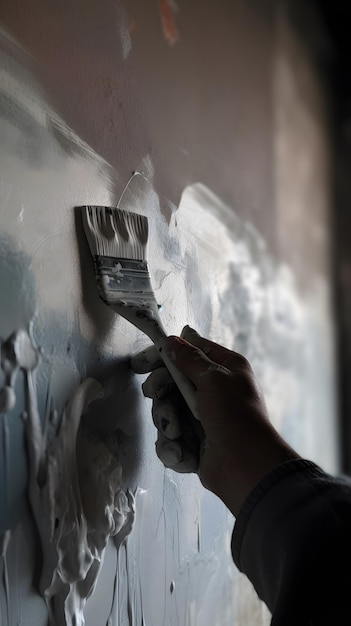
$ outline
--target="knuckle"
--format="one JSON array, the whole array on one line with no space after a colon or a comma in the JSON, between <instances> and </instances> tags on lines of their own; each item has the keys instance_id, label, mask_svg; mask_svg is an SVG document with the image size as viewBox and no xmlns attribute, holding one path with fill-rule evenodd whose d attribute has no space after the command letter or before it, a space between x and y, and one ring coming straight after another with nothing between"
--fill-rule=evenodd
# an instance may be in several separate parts
<instances>
[{"instance_id":1,"label":"knuckle","mask_svg":"<svg viewBox=\"0 0 351 626\"><path fill-rule=\"evenodd\" d=\"M132 370L136 373L140 374L144 374L149 372L160 366L162 362L160 355L157 349L152 345L134 355L130 359L130 365Z\"/></svg>"},{"instance_id":2,"label":"knuckle","mask_svg":"<svg viewBox=\"0 0 351 626\"><path fill-rule=\"evenodd\" d=\"M219 365L210 365L206 373L208 382L215 387L220 386L230 377L231 373L226 368Z\"/></svg>"},{"instance_id":3,"label":"knuckle","mask_svg":"<svg viewBox=\"0 0 351 626\"><path fill-rule=\"evenodd\" d=\"M152 392L153 384L152 382L153 374L150 374L142 385L142 391L145 397L152 398L153 398Z\"/></svg>"},{"instance_id":4,"label":"knuckle","mask_svg":"<svg viewBox=\"0 0 351 626\"><path fill-rule=\"evenodd\" d=\"M178 442L172 442L167 440L160 436L157 440L155 446L157 456L166 467L172 468L178 464L182 461L183 454L181 446Z\"/></svg>"},{"instance_id":5,"label":"knuckle","mask_svg":"<svg viewBox=\"0 0 351 626\"><path fill-rule=\"evenodd\" d=\"M172 388L174 384L172 379L169 374L168 370L164 366L156 369L151 373L143 384L142 388L144 396L154 399L161 398L165 396Z\"/></svg>"},{"instance_id":6,"label":"knuckle","mask_svg":"<svg viewBox=\"0 0 351 626\"><path fill-rule=\"evenodd\" d=\"M246 397L246 399L257 400L261 395L259 387L252 373L248 371L243 371L235 374L235 385L237 392Z\"/></svg>"},{"instance_id":7,"label":"knuckle","mask_svg":"<svg viewBox=\"0 0 351 626\"><path fill-rule=\"evenodd\" d=\"M251 371L251 367L249 362L245 356L239 353L235 353L235 358L237 366L247 371Z\"/></svg>"}]
</instances>

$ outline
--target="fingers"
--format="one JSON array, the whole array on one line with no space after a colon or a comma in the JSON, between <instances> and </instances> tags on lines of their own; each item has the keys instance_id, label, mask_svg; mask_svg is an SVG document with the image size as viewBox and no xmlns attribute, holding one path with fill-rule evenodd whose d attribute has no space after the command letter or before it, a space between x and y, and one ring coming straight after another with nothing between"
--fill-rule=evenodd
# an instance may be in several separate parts
<instances>
[{"instance_id":1,"label":"fingers","mask_svg":"<svg viewBox=\"0 0 351 626\"><path fill-rule=\"evenodd\" d=\"M176 388L176 386L168 370L164 367L159 367L151 373L143 384L142 388L144 396L153 399L159 399L163 397Z\"/></svg>"},{"instance_id":2,"label":"fingers","mask_svg":"<svg viewBox=\"0 0 351 626\"><path fill-rule=\"evenodd\" d=\"M198 455L190 450L180 441L171 441L165 437L162 433L159 433L155 446L157 455L161 461L166 467L178 472L179 473L189 473L198 471L199 460Z\"/></svg>"},{"instance_id":3,"label":"fingers","mask_svg":"<svg viewBox=\"0 0 351 626\"><path fill-rule=\"evenodd\" d=\"M140 352L134 355L130 359L130 365L132 370L136 373L140 374L144 374L149 372L163 365L163 362L157 349L154 345L152 345Z\"/></svg>"},{"instance_id":4,"label":"fingers","mask_svg":"<svg viewBox=\"0 0 351 626\"><path fill-rule=\"evenodd\" d=\"M197 472L199 462L200 442L199 435L194 431L186 403L178 391L166 368L162 367L157 369L152 372L142 386L144 395L153 399L152 412L153 421L158 431L158 439L156 445L156 452L165 466L182 473Z\"/></svg>"},{"instance_id":5,"label":"fingers","mask_svg":"<svg viewBox=\"0 0 351 626\"><path fill-rule=\"evenodd\" d=\"M170 400L160 400L153 403L152 412L153 421L157 429L162 433L170 440L174 440L180 437L181 433L181 428L175 404Z\"/></svg>"},{"instance_id":6,"label":"fingers","mask_svg":"<svg viewBox=\"0 0 351 626\"><path fill-rule=\"evenodd\" d=\"M166 353L166 362L171 361L195 387L197 391L206 393L199 394L198 398L208 398L211 393L219 397L229 388L235 383L236 387L247 383L247 378L251 379L252 370L244 357L202 337L188 326L185 326L180 337L169 337L161 339L158 343L133 356L130 362L131 368L137 373L152 372L143 385L143 394L153 400L152 417L158 432L156 451L158 456L165 466L179 472L198 472L201 451L207 443L204 433L204 425L194 419L178 390L162 359L162 350ZM246 398L251 388L245 390ZM212 413L216 416L216 408Z\"/></svg>"},{"instance_id":7,"label":"fingers","mask_svg":"<svg viewBox=\"0 0 351 626\"><path fill-rule=\"evenodd\" d=\"M227 368L228 369L235 372L239 369L246 368L251 369L245 357L220 345L200 336L195 330L186 325L181 332L181 337L194 346L198 348L212 361ZM160 356L159 350L153 344L130 358L130 366L135 373L144 374L154 370L162 366L163 362Z\"/></svg>"},{"instance_id":8,"label":"fingers","mask_svg":"<svg viewBox=\"0 0 351 626\"><path fill-rule=\"evenodd\" d=\"M185 326L181 333L181 337L194 346L198 347L210 360L223 366L232 371L236 372L239 368L246 367L250 367L248 362L244 356L236 352L230 350L218 344L200 336L195 330L188 326Z\"/></svg>"},{"instance_id":9,"label":"fingers","mask_svg":"<svg viewBox=\"0 0 351 626\"><path fill-rule=\"evenodd\" d=\"M165 367L161 367L152 372L142 386L144 396L150 398L154 401L152 408L152 415L155 426L160 431L169 439L173 440L179 437L181 433L181 429L177 411L177 399L174 393L176 386L168 371Z\"/></svg>"},{"instance_id":10,"label":"fingers","mask_svg":"<svg viewBox=\"0 0 351 626\"><path fill-rule=\"evenodd\" d=\"M199 441L203 436L203 431L200 424L191 419L191 415L182 396L180 395L174 382L167 369L163 367L157 369L152 372L142 386L144 396L153 399L152 414L154 423L158 430L164 433L166 437L172 440L179 437L181 433L189 439L196 437Z\"/></svg>"},{"instance_id":11,"label":"fingers","mask_svg":"<svg viewBox=\"0 0 351 626\"><path fill-rule=\"evenodd\" d=\"M214 376L208 376L214 372L219 371L223 374L230 375L230 370L223 366L213 361L199 348L178 337L168 337L160 339L156 344L161 354L163 350L167 352L167 357L173 361L175 365L195 386L197 390L205 390L209 388L208 385L215 381Z\"/></svg>"}]
</instances>

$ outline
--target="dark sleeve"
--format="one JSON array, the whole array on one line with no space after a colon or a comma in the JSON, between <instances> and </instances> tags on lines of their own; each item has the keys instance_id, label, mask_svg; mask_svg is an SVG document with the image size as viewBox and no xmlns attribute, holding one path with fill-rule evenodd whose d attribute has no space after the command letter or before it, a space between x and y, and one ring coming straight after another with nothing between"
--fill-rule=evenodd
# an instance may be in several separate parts
<instances>
[{"instance_id":1,"label":"dark sleeve","mask_svg":"<svg viewBox=\"0 0 351 626\"><path fill-rule=\"evenodd\" d=\"M271 626L351 626L351 481L346 478L335 478L326 473L313 463L305 460L294 460L280 465L262 480L248 496L236 520L232 541L232 551L234 560L239 569L251 580L260 598L266 603L272 614Z\"/></svg>"}]
</instances>

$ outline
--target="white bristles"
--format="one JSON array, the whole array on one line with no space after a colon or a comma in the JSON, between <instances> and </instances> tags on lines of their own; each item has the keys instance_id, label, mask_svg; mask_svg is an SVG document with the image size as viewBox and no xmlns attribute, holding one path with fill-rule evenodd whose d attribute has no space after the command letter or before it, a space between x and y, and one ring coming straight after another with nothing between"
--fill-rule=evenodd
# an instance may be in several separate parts
<instances>
[{"instance_id":1,"label":"white bristles","mask_svg":"<svg viewBox=\"0 0 351 626\"><path fill-rule=\"evenodd\" d=\"M92 255L143 260L146 258L146 248L148 236L148 221L146 216L114 208L101 206L84 206L82 209L83 223L85 232L90 248Z\"/></svg>"}]
</instances>

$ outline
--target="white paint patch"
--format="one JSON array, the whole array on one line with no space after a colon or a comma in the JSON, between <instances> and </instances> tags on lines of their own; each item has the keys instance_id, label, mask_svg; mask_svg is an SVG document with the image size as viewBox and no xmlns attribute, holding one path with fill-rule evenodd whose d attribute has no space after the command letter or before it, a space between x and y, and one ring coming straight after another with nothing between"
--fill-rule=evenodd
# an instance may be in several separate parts
<instances>
[{"instance_id":1,"label":"white paint patch","mask_svg":"<svg viewBox=\"0 0 351 626\"><path fill-rule=\"evenodd\" d=\"M16 401L16 396L14 390L9 386L5 386L4 388L0 390L0 413L4 413L8 412L14 408Z\"/></svg>"},{"instance_id":2,"label":"white paint patch","mask_svg":"<svg viewBox=\"0 0 351 626\"><path fill-rule=\"evenodd\" d=\"M47 440L48 424L42 429L38 406L36 383L36 368L39 361L38 352L28 332L21 330L4 344L5 354L3 361L6 375L14 386L18 372L22 369L24 376L26 407L24 416L25 420L26 444L28 453L29 497L30 504L41 542L43 561L39 589L47 605L50 626L84 626L84 605L94 589L102 563L107 542L110 537L116 537L116 545L120 546L132 529L135 514L134 497L130 492L125 493L121 490L122 478L122 467L101 442L92 442L83 429L79 429L81 416L86 410L90 403L103 395L103 389L97 381L89 378L79 386L64 411L57 434L51 441ZM10 539L10 532L3 534L1 546L1 556L6 568L6 549ZM10 626L14 621L9 613L6 625ZM5 584L5 595L9 586ZM6 604L11 606L7 597Z\"/></svg>"},{"instance_id":3,"label":"white paint patch","mask_svg":"<svg viewBox=\"0 0 351 626\"><path fill-rule=\"evenodd\" d=\"M119 27L119 31L122 48L123 58L127 59L132 49L132 41L130 33L128 27L127 23L123 20L122 22L121 20Z\"/></svg>"},{"instance_id":4,"label":"white paint patch","mask_svg":"<svg viewBox=\"0 0 351 626\"><path fill-rule=\"evenodd\" d=\"M236 213L201 183L185 188L178 210L173 210L169 227L156 230L150 226L149 265L157 301L163 305L162 320L168 334L178 334L183 325L188 323L206 336L245 355L251 363L263 389L271 418L276 427L300 452L332 471L337 468L337 447L336 434L328 438L328 450L320 454L316 438L314 444L310 435L313 425L323 422L325 428L332 434L335 411L335 394L332 372L332 355L333 335L330 313L330 295L326 281L316 279L307 297L302 300L291 270L273 259L264 240L252 225L243 222ZM153 278L162 267L163 279L159 282Z\"/></svg>"},{"instance_id":5,"label":"white paint patch","mask_svg":"<svg viewBox=\"0 0 351 626\"><path fill-rule=\"evenodd\" d=\"M18 220L20 223L23 222L24 216L24 206L22 205L21 209L18 216Z\"/></svg>"},{"instance_id":6,"label":"white paint patch","mask_svg":"<svg viewBox=\"0 0 351 626\"><path fill-rule=\"evenodd\" d=\"M114 268L111 269L112 273L116 275L118 277L123 278L123 273L121 270L123 269L121 264L119 263L117 263Z\"/></svg>"}]
</instances>

